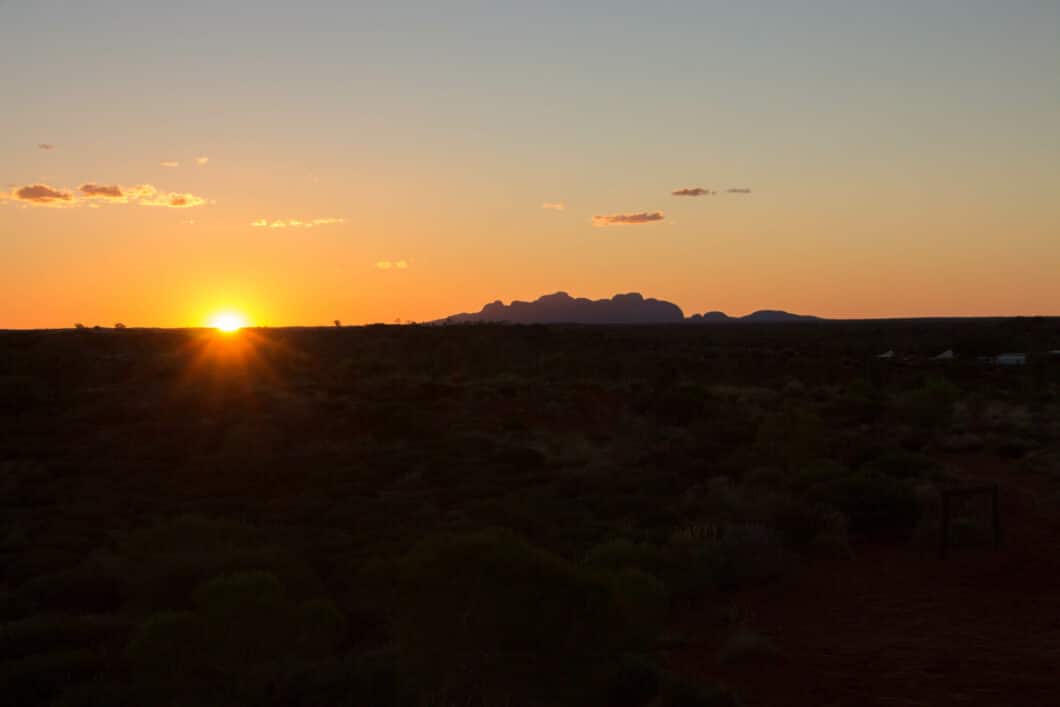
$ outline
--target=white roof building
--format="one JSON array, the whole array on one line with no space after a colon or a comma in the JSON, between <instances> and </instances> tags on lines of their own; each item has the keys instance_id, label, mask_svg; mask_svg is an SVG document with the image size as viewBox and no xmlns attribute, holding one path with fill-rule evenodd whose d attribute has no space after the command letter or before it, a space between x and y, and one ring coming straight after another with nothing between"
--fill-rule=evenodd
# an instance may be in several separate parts
<instances>
[{"instance_id":1,"label":"white roof building","mask_svg":"<svg viewBox=\"0 0 1060 707\"><path fill-rule=\"evenodd\" d=\"M1005 365L1009 366L1016 365L1026 365L1026 354L1022 353L1004 353L995 357L994 363L998 365Z\"/></svg>"}]
</instances>

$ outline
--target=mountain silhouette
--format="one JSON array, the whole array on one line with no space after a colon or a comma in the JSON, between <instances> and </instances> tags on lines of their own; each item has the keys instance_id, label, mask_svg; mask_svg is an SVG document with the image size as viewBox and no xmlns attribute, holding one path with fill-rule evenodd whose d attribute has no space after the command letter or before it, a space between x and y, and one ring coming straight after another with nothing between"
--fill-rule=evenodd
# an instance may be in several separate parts
<instances>
[{"instance_id":1,"label":"mountain silhouette","mask_svg":"<svg viewBox=\"0 0 1060 707\"><path fill-rule=\"evenodd\" d=\"M516 300L507 305L498 300L484 306L480 312L457 314L444 319L450 323L489 322L532 323L627 324L678 323L685 321L683 311L676 304L651 298L646 299L639 293L618 294L610 299L592 300L585 298L574 298L565 292L557 292L529 302Z\"/></svg>"},{"instance_id":2,"label":"mountain silhouette","mask_svg":"<svg viewBox=\"0 0 1060 707\"><path fill-rule=\"evenodd\" d=\"M689 317L688 321L696 323L727 322L735 321L734 318L721 311L711 311L701 314L694 314Z\"/></svg>"},{"instance_id":3,"label":"mountain silhouette","mask_svg":"<svg viewBox=\"0 0 1060 707\"><path fill-rule=\"evenodd\" d=\"M809 321L820 320L818 316L794 314L779 310L759 310L740 318L741 321L752 322L778 322Z\"/></svg>"},{"instance_id":4,"label":"mountain silhouette","mask_svg":"<svg viewBox=\"0 0 1060 707\"><path fill-rule=\"evenodd\" d=\"M818 317L794 314L778 310L760 310L742 317L731 317L723 312L715 311L685 317L679 306L667 301L644 297L639 293L617 294L609 299L592 300L585 298L575 298L563 291L541 297L531 302L515 300L506 306L500 299L484 306L479 312L455 314L438 321L441 323L467 323L500 322L525 324L538 323L609 324L715 323L730 322L785 322L818 320Z\"/></svg>"}]
</instances>

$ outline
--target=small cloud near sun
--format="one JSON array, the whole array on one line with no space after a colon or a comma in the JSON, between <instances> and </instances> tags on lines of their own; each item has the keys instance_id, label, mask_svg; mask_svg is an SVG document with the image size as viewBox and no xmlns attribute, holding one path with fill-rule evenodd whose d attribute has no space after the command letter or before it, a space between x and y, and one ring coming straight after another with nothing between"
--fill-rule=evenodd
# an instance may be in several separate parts
<instances>
[{"instance_id":1,"label":"small cloud near sun","mask_svg":"<svg viewBox=\"0 0 1060 707\"><path fill-rule=\"evenodd\" d=\"M409 268L407 261L402 259L403 260L391 261L386 260L382 261L378 261L375 265L375 267L381 270L397 269L402 270Z\"/></svg>"},{"instance_id":2,"label":"small cloud near sun","mask_svg":"<svg viewBox=\"0 0 1060 707\"><path fill-rule=\"evenodd\" d=\"M196 164L201 166L206 165L209 161L209 157L205 156L200 156L195 158Z\"/></svg>"},{"instance_id":3,"label":"small cloud near sun","mask_svg":"<svg viewBox=\"0 0 1060 707\"><path fill-rule=\"evenodd\" d=\"M692 188L683 188L672 191L672 196L695 197L715 194L711 190L700 187L694 187Z\"/></svg>"},{"instance_id":4,"label":"small cloud near sun","mask_svg":"<svg viewBox=\"0 0 1060 707\"><path fill-rule=\"evenodd\" d=\"M636 225L649 223L663 221L665 217L662 211L648 212L626 213L607 215L597 215L592 217L592 222L595 227L604 227L614 225Z\"/></svg>"},{"instance_id":5,"label":"small cloud near sun","mask_svg":"<svg viewBox=\"0 0 1060 707\"><path fill-rule=\"evenodd\" d=\"M327 217L329 218L317 218L309 220L285 219L268 220L263 218L250 222L250 226L256 228L266 228L275 229L296 228L309 229L319 226L339 224L344 223L344 218Z\"/></svg>"},{"instance_id":6,"label":"small cloud near sun","mask_svg":"<svg viewBox=\"0 0 1060 707\"><path fill-rule=\"evenodd\" d=\"M541 204L541 208L547 210L564 211L566 207L565 202L562 201L558 202L546 202Z\"/></svg>"},{"instance_id":7,"label":"small cloud near sun","mask_svg":"<svg viewBox=\"0 0 1060 707\"><path fill-rule=\"evenodd\" d=\"M726 191L731 194L751 194L752 190L749 188L731 188Z\"/></svg>"},{"instance_id":8,"label":"small cloud near sun","mask_svg":"<svg viewBox=\"0 0 1060 707\"><path fill-rule=\"evenodd\" d=\"M161 167L174 168L179 167L180 162L176 161L172 161L166 160L168 161L163 161L159 163Z\"/></svg>"},{"instance_id":9,"label":"small cloud near sun","mask_svg":"<svg viewBox=\"0 0 1060 707\"><path fill-rule=\"evenodd\" d=\"M38 143L36 147L40 150L49 151L54 150L56 146L54 144L46 143Z\"/></svg>"}]
</instances>

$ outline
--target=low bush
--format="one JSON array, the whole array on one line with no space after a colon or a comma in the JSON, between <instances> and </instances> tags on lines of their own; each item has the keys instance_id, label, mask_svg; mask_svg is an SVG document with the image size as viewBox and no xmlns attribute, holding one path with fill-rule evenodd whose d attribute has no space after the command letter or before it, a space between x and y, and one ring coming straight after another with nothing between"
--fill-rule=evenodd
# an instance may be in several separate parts
<instances>
[{"instance_id":1,"label":"low bush","mask_svg":"<svg viewBox=\"0 0 1060 707\"><path fill-rule=\"evenodd\" d=\"M511 704L534 702L576 703L620 651L648 641L659 629L660 617L665 610L665 593L659 580L633 568L610 575L580 567L532 545L506 531L483 531L428 540L415 548L400 562L395 624L404 666L425 692L441 702L481 701Z\"/></svg>"},{"instance_id":2,"label":"low bush","mask_svg":"<svg viewBox=\"0 0 1060 707\"><path fill-rule=\"evenodd\" d=\"M719 660L724 663L754 663L773 662L783 658L784 654L771 639L755 631L745 628L739 628L726 640L719 652Z\"/></svg>"},{"instance_id":3,"label":"low bush","mask_svg":"<svg viewBox=\"0 0 1060 707\"><path fill-rule=\"evenodd\" d=\"M705 686L694 684L678 678L671 678L665 683L656 707L738 707L739 701L733 692L721 686Z\"/></svg>"},{"instance_id":4,"label":"low bush","mask_svg":"<svg viewBox=\"0 0 1060 707\"><path fill-rule=\"evenodd\" d=\"M810 496L815 500L829 505L841 511L848 519L850 532L855 536L872 539L905 538L915 529L920 516L920 507L913 486L885 475L876 473L855 473L819 484L811 490Z\"/></svg>"}]
</instances>

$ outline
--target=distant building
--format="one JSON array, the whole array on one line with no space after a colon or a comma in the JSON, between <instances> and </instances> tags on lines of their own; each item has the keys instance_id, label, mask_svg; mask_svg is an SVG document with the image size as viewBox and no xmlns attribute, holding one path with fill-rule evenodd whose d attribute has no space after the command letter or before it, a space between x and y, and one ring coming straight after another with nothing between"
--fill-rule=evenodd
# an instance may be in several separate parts
<instances>
[{"instance_id":1,"label":"distant building","mask_svg":"<svg viewBox=\"0 0 1060 707\"><path fill-rule=\"evenodd\" d=\"M1025 365L1027 358L1025 353L1004 353L994 357L994 361L995 365L1008 366Z\"/></svg>"},{"instance_id":2,"label":"distant building","mask_svg":"<svg viewBox=\"0 0 1060 707\"><path fill-rule=\"evenodd\" d=\"M882 359L892 359L895 357L895 353L893 350L889 350L881 354L877 355L877 358Z\"/></svg>"},{"instance_id":3,"label":"distant building","mask_svg":"<svg viewBox=\"0 0 1060 707\"><path fill-rule=\"evenodd\" d=\"M933 360L951 360L956 358L955 352L951 349L949 349L935 356Z\"/></svg>"}]
</instances>

